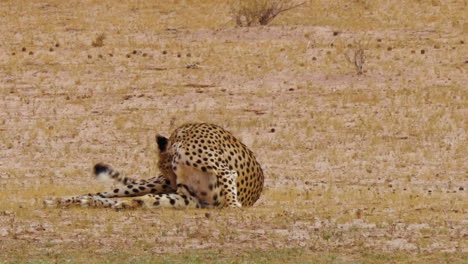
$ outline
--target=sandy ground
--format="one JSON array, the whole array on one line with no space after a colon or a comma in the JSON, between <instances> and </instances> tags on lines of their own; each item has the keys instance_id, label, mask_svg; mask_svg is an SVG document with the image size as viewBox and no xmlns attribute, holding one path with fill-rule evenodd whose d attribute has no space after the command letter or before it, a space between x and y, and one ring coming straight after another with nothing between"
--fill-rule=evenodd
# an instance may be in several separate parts
<instances>
[{"instance_id":1,"label":"sandy ground","mask_svg":"<svg viewBox=\"0 0 468 264\"><path fill-rule=\"evenodd\" d=\"M466 261L468 233L467 201L468 175L468 91L466 25L453 22L467 4L459 3L460 10L452 6L454 20L450 26L440 23L434 8L434 24L400 27L381 24L361 29L324 23L298 23L301 14L305 17L310 10L305 7L296 15L266 27L236 28L227 18L215 23L185 16L186 4L175 1L167 6L134 1L109 7L110 3L18 2L7 1L0 4L4 16L0 30L3 40L0 44L0 249L6 261L34 259L80 259L79 254L103 256L120 251L133 256L160 253L175 253L193 250L212 250L221 256L227 252L295 250L336 254L342 262L358 260L367 253L401 257L390 261ZM236 211L139 210L126 212L90 208L47 209L42 207L42 200L54 196L79 194L110 189L91 178L91 167L97 162L106 162L134 177L149 177L157 174L155 134L166 135L185 122L212 122L229 129L254 151L266 172L265 193L255 207ZM365 52L364 74L358 76L353 64L347 60L360 46ZM201 1L199 8L210 6L220 12L227 12L224 7ZM106 35L101 48L91 45L100 34ZM159 17L150 20L153 10L160 10ZM390 260L375 258L375 263Z\"/></svg>"}]
</instances>

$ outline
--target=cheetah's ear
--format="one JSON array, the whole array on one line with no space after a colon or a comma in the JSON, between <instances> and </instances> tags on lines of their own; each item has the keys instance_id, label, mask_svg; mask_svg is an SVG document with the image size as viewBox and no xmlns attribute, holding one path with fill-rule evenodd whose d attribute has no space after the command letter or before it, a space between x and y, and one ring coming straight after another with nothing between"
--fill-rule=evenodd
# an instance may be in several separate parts
<instances>
[{"instance_id":1,"label":"cheetah's ear","mask_svg":"<svg viewBox=\"0 0 468 264\"><path fill-rule=\"evenodd\" d=\"M158 135L157 134L156 139L160 152L165 152L167 147L168 141L169 140L165 137L160 135Z\"/></svg>"}]
</instances>

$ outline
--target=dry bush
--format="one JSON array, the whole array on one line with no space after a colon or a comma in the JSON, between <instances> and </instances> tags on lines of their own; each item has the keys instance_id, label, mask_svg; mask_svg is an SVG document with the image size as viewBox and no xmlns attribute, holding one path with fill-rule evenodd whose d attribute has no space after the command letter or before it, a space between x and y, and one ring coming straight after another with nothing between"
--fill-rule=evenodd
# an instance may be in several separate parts
<instances>
[{"instance_id":1,"label":"dry bush","mask_svg":"<svg viewBox=\"0 0 468 264\"><path fill-rule=\"evenodd\" d=\"M237 25L243 27L258 25L265 25L269 24L272 20L280 14L300 6L306 2L298 2L286 0L236 0L231 3L231 11L232 15L235 20Z\"/></svg>"},{"instance_id":2,"label":"dry bush","mask_svg":"<svg viewBox=\"0 0 468 264\"><path fill-rule=\"evenodd\" d=\"M345 55L347 61L355 66L357 74L359 75L363 74L363 66L365 62L366 57L364 53L364 49L362 44L359 42L357 42L354 49L348 51Z\"/></svg>"},{"instance_id":3,"label":"dry bush","mask_svg":"<svg viewBox=\"0 0 468 264\"><path fill-rule=\"evenodd\" d=\"M104 46L104 41L106 37L104 33L100 33L102 34L97 35L95 40L93 41L92 41L91 45L94 47L100 47Z\"/></svg>"}]
</instances>

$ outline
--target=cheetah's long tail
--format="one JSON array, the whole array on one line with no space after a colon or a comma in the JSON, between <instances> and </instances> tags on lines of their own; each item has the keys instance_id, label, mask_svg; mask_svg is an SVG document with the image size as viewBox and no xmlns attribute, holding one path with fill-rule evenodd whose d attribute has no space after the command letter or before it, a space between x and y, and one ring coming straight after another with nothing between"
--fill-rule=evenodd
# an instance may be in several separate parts
<instances>
[{"instance_id":1,"label":"cheetah's long tail","mask_svg":"<svg viewBox=\"0 0 468 264\"><path fill-rule=\"evenodd\" d=\"M101 163L99 163L94 166L94 174L98 180L103 181L115 181L124 185L125 185L137 182L138 180L121 175L118 171L115 171L111 166Z\"/></svg>"}]
</instances>

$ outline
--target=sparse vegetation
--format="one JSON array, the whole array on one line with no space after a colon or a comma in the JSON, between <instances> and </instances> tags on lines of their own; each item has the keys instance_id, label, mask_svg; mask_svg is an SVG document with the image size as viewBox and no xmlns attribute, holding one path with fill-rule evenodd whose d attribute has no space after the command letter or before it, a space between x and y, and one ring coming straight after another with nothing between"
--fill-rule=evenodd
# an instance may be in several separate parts
<instances>
[{"instance_id":1,"label":"sparse vegetation","mask_svg":"<svg viewBox=\"0 0 468 264\"><path fill-rule=\"evenodd\" d=\"M463 37L466 9L462 1L313 1L275 18L277 26L244 28L226 27L231 8L225 2L200 0L186 1L22 1L0 0L1 25L0 74L0 263L67 263L152 262L179 263L202 262L253 263L467 263L466 216L466 184L467 144L466 41ZM239 211L221 210L139 210L119 212L86 208L48 209L42 207L42 200L49 197L103 191L110 187L94 180L90 170L95 162L108 162L129 176L144 178L157 175L154 135L158 133L165 135L183 123L194 121L217 123L230 130L254 151L264 169L266 177L265 193L254 208ZM365 59L360 77L355 76L355 66L347 64L343 55L348 51L352 60L356 41L361 41ZM97 32L106 32L105 44L97 49L90 45ZM195 71L184 66L200 64Z\"/></svg>"},{"instance_id":2,"label":"sparse vegetation","mask_svg":"<svg viewBox=\"0 0 468 264\"><path fill-rule=\"evenodd\" d=\"M245 27L257 25L267 25L275 18L280 14L289 11L298 7L306 3L304 2L298 2L286 0L232 0L231 5L231 12L234 19L237 25L241 27Z\"/></svg>"},{"instance_id":3,"label":"sparse vegetation","mask_svg":"<svg viewBox=\"0 0 468 264\"><path fill-rule=\"evenodd\" d=\"M365 52L364 48L360 41L359 41L352 45L351 46L351 47L345 55L346 60L353 65L354 65L357 74L359 75L363 74L363 66L365 62L366 59Z\"/></svg>"},{"instance_id":4,"label":"sparse vegetation","mask_svg":"<svg viewBox=\"0 0 468 264\"><path fill-rule=\"evenodd\" d=\"M96 36L95 40L92 41L92 46L95 47L100 47L104 46L104 41L106 37L104 33L101 33Z\"/></svg>"}]
</instances>

